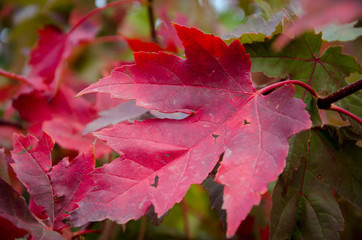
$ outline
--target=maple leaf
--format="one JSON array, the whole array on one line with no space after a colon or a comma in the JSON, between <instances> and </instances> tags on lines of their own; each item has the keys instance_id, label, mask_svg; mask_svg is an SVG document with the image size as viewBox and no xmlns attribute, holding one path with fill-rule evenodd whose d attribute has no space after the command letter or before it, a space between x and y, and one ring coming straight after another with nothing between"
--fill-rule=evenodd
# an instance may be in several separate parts
<instances>
[{"instance_id":1,"label":"maple leaf","mask_svg":"<svg viewBox=\"0 0 362 240\"><path fill-rule=\"evenodd\" d=\"M13 106L19 113L23 119L31 123L30 130L33 133L37 135L41 135L42 124L46 121L51 120L56 117L62 117L70 119L84 125L96 117L96 110L92 107L90 103L85 100L80 98L74 99L75 92L67 86L62 86L52 98L39 91L33 91L29 93L20 95L18 98L13 101Z\"/></svg>"},{"instance_id":2,"label":"maple leaf","mask_svg":"<svg viewBox=\"0 0 362 240\"><path fill-rule=\"evenodd\" d=\"M37 219L29 210L26 204L26 200L8 184L4 180L0 178L0 215L11 222L17 227L21 229L27 230L32 236L34 240L46 239L63 240L62 236L58 233L50 229L39 221Z\"/></svg>"},{"instance_id":3,"label":"maple leaf","mask_svg":"<svg viewBox=\"0 0 362 240\"><path fill-rule=\"evenodd\" d=\"M39 91L34 91L30 93L21 95L13 101L13 106L19 113L22 118L30 123L29 131L37 136L41 136L43 130L47 132L58 144L65 148L75 150L79 152L83 152L87 151L89 147L95 140L94 136L90 135L82 136L82 131L85 125L93 120L96 116L96 111L92 105L83 98L74 99L75 92L71 89L65 86L62 86L53 97L46 96ZM98 157L110 153L111 149L103 144L97 144L96 155Z\"/></svg>"},{"instance_id":4,"label":"maple leaf","mask_svg":"<svg viewBox=\"0 0 362 240\"><path fill-rule=\"evenodd\" d=\"M11 165L18 178L24 185L28 191L36 205L34 208L37 210L40 208L44 209L44 213L49 217L46 222L50 228L58 230L66 226L61 221L72 211L77 207L77 203L84 197L86 192L93 186L93 181L86 175L94 169L94 160L93 153L90 151L80 155L71 162L66 158L53 167L51 161L51 150L54 145L53 140L44 132L42 137L39 141L31 135L23 136L15 133L13 137L14 149L11 153L13 161Z\"/></svg>"},{"instance_id":5,"label":"maple leaf","mask_svg":"<svg viewBox=\"0 0 362 240\"><path fill-rule=\"evenodd\" d=\"M244 44L245 43L262 42L267 38L277 33L280 33L281 29L281 23L286 14L282 11L279 11L271 16L267 23L264 18L255 14L248 16L246 22L238 26L229 33L221 37L228 42L232 40L239 39L240 42Z\"/></svg>"},{"instance_id":6,"label":"maple leaf","mask_svg":"<svg viewBox=\"0 0 362 240\"><path fill-rule=\"evenodd\" d=\"M43 126L43 130L49 134L61 147L77 151L80 153L87 151L91 145L95 142L95 137L90 134L82 135L83 130L85 125L71 119L64 117L56 117L51 120L44 122ZM101 157L107 154L111 153L111 149L102 142L99 141L95 143L95 157Z\"/></svg>"},{"instance_id":7,"label":"maple leaf","mask_svg":"<svg viewBox=\"0 0 362 240\"><path fill-rule=\"evenodd\" d=\"M40 38L36 46L31 52L29 63L32 67L27 80L29 84L38 90L55 93L59 84L62 67L66 58L68 58L73 48L77 45L82 42L91 40L95 35L99 28L89 22L85 22L75 30L67 33L62 33L61 30L53 26L47 26L42 30L39 31Z\"/></svg>"},{"instance_id":8,"label":"maple leaf","mask_svg":"<svg viewBox=\"0 0 362 240\"><path fill-rule=\"evenodd\" d=\"M342 214L331 188L332 187L336 189L338 193L350 200L357 202L360 207L361 201L361 177L358 176L361 166L358 156L358 152L361 152L361 148L350 144L345 144L337 151L328 137L322 135L329 135L326 130L315 128L314 129L301 132L294 137L299 140L291 147L289 156L295 167L289 170L287 176L281 175L278 180L273 192L273 205L271 211L271 239L284 239L290 237L291 235L296 236L300 235L307 239L315 238L320 239L339 239L339 235L338 231L342 231L344 226L344 222Z\"/></svg>"},{"instance_id":9,"label":"maple leaf","mask_svg":"<svg viewBox=\"0 0 362 240\"><path fill-rule=\"evenodd\" d=\"M159 216L163 214L184 196L190 185L201 183L216 164L221 153L226 152L215 180L225 186L223 207L227 212L228 236L233 235L240 223L247 215L253 205L259 202L261 193L266 191L268 183L276 178L283 168L288 150L288 137L312 125L307 114L304 110L305 105L300 100L293 98L294 92L293 86L285 86L266 96L257 92L252 85L250 74L250 58L239 41L235 41L228 46L218 37L204 34L197 29L174 25L185 48L186 60L167 53L134 53L135 65L125 66L114 70L111 76L105 78L83 90L80 94L95 92L109 93L113 97L136 99L139 106L149 109L156 109L164 113L181 112L192 115L182 120L153 119L131 125L121 124L94 134L123 156L95 170L91 175L96 184L80 204L80 208L71 216L76 226L88 222L108 218L123 222L142 216L152 204Z\"/></svg>"},{"instance_id":10,"label":"maple leaf","mask_svg":"<svg viewBox=\"0 0 362 240\"><path fill-rule=\"evenodd\" d=\"M344 79L354 72L362 73L362 67L358 63L354 57L342 53L342 46L336 46L329 47L320 54L322 45L321 34L307 33L302 36L292 41L284 48L282 52L275 52L271 46L275 43L276 35L271 39L261 43L256 42L251 44L245 44L245 47L250 54L252 62L252 72L262 72L270 77L288 78L301 81L313 87L316 92L322 96L330 94L348 85L348 82ZM335 103L361 117L362 116L361 105L361 100L362 94L358 92L355 93ZM303 98L305 94L305 89L299 89L296 97Z\"/></svg>"}]
</instances>

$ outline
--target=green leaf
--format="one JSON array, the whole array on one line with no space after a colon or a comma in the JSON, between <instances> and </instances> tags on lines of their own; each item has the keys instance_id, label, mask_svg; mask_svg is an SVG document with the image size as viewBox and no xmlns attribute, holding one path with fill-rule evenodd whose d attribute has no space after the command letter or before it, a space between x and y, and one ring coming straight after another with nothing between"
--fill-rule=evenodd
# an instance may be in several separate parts
<instances>
[{"instance_id":1,"label":"green leaf","mask_svg":"<svg viewBox=\"0 0 362 240\"><path fill-rule=\"evenodd\" d=\"M278 180L272 196L273 204L271 211L271 226L270 230L271 234L271 239L339 239L339 231L343 230L343 218L337 203L334 199L331 191L310 169L312 162L308 157L302 157L303 159L297 171L295 171L289 184L287 184L281 175ZM309 148L309 153L311 152Z\"/></svg>"},{"instance_id":2,"label":"green leaf","mask_svg":"<svg viewBox=\"0 0 362 240\"><path fill-rule=\"evenodd\" d=\"M312 136L310 142L310 149L311 155L309 156L311 160L310 168L312 172L320 178L322 182L329 185L335 189L337 193L359 208L362 208L362 163L361 159L362 153L362 148L356 145L354 140L348 140L340 143L336 134L345 134L341 131L335 132L331 137L331 129L325 129L327 130L312 131ZM343 137L347 138L348 136Z\"/></svg>"},{"instance_id":3,"label":"green leaf","mask_svg":"<svg viewBox=\"0 0 362 240\"><path fill-rule=\"evenodd\" d=\"M226 43L230 43L237 38L241 43L245 43L262 42L268 37L281 32L281 22L286 13L280 11L276 13L267 21L261 16L253 15L249 16L245 23L241 24L237 27L230 33L224 36L223 39L226 39Z\"/></svg>"},{"instance_id":4,"label":"green leaf","mask_svg":"<svg viewBox=\"0 0 362 240\"><path fill-rule=\"evenodd\" d=\"M273 206L271 212L271 233L272 239L282 239L289 238L293 234L293 238L310 239L338 239L338 234L337 230L342 230L343 226L343 218L330 190L330 188L335 189L338 194L356 206L362 208L362 163L359 158L362 156L362 148L355 145L360 137L353 135L354 134L349 127L338 128L334 127L326 127L324 128L313 128L310 130L302 132L294 136L290 140L290 148L285 169L283 173L279 178L273 193Z\"/></svg>"},{"instance_id":5,"label":"green leaf","mask_svg":"<svg viewBox=\"0 0 362 240\"><path fill-rule=\"evenodd\" d=\"M301 162L308 157L308 146L307 142L310 138L310 131L304 131L292 136L289 140L289 150L288 155L286 161L286 165L281 176L282 177L284 182L287 183L291 180L293 175L295 171L297 171Z\"/></svg>"},{"instance_id":6,"label":"green leaf","mask_svg":"<svg viewBox=\"0 0 362 240\"><path fill-rule=\"evenodd\" d=\"M345 24L329 24L329 25L322 28L318 28L317 30L321 30L323 35L322 38L325 40L330 42L335 41L350 41L355 39L362 35L362 28L360 27L353 27L357 24L357 21Z\"/></svg>"},{"instance_id":7,"label":"green leaf","mask_svg":"<svg viewBox=\"0 0 362 240\"><path fill-rule=\"evenodd\" d=\"M357 72L361 73L362 69L354 57L342 53L342 47L338 46L328 47L320 56L320 52L322 43L321 34L316 35L310 32L292 41L280 52L275 52L272 47L275 36L271 40L267 40L263 43L255 42L251 44L245 44L246 50L251 56L253 72L262 72L270 77L286 78L303 81L314 88L320 95L325 96L347 85L349 83L344 79L352 73ZM338 105L352 112L362 118L362 110L360 107L362 104L362 93L358 92L337 102ZM304 98L305 94L305 90L298 87L295 95L300 98Z\"/></svg>"}]
</instances>

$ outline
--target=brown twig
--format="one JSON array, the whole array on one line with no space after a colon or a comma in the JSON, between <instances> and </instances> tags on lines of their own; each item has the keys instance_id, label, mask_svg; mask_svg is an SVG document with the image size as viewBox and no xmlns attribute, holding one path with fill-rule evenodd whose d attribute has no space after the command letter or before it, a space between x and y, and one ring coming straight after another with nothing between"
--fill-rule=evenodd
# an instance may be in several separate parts
<instances>
[{"instance_id":1,"label":"brown twig","mask_svg":"<svg viewBox=\"0 0 362 240\"><path fill-rule=\"evenodd\" d=\"M153 7L153 0L147 0L147 6L149 22L150 27L150 31L151 37L153 42L157 43L157 36L155 26L155 21Z\"/></svg>"},{"instance_id":2,"label":"brown twig","mask_svg":"<svg viewBox=\"0 0 362 240\"><path fill-rule=\"evenodd\" d=\"M0 119L0 126L7 126L14 127L21 130L24 130L24 127L17 123L15 123L2 119Z\"/></svg>"},{"instance_id":3,"label":"brown twig","mask_svg":"<svg viewBox=\"0 0 362 240\"><path fill-rule=\"evenodd\" d=\"M339 90L325 97L317 99L317 105L319 109L329 109L331 106L331 104L352 94L358 91L362 88L362 79L360 79L355 82L350 84Z\"/></svg>"}]
</instances>

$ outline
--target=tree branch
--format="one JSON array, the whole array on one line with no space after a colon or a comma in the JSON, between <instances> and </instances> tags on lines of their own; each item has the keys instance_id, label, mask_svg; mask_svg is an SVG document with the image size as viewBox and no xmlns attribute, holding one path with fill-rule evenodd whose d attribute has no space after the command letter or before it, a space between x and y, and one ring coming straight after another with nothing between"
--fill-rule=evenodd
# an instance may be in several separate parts
<instances>
[{"instance_id":1,"label":"tree branch","mask_svg":"<svg viewBox=\"0 0 362 240\"><path fill-rule=\"evenodd\" d=\"M150 28L151 37L153 42L157 43L157 37L155 27L155 21L153 7L153 0L147 0L148 4L147 3L148 16L149 20Z\"/></svg>"},{"instance_id":2,"label":"tree branch","mask_svg":"<svg viewBox=\"0 0 362 240\"><path fill-rule=\"evenodd\" d=\"M362 79L360 79L355 82L350 84L339 90L327 96L322 98L318 98L317 103L318 108L321 109L327 109L331 107L331 104L352 94L362 89Z\"/></svg>"},{"instance_id":3,"label":"tree branch","mask_svg":"<svg viewBox=\"0 0 362 240\"><path fill-rule=\"evenodd\" d=\"M24 130L24 129L20 124L7 121L8 120L0 119L0 126L8 126L18 128L16 129Z\"/></svg>"}]
</instances>

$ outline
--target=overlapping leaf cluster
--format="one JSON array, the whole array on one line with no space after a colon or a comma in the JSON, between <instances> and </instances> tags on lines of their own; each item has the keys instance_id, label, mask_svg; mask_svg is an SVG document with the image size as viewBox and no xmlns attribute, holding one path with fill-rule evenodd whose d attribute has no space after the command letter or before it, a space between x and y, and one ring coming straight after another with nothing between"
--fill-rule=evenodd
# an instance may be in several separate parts
<instances>
[{"instance_id":1,"label":"overlapping leaf cluster","mask_svg":"<svg viewBox=\"0 0 362 240\"><path fill-rule=\"evenodd\" d=\"M307 239L337 239L344 228L344 220L337 201L342 197L358 209L362 208L361 149L361 126L354 120L326 110L318 109L315 99L305 89L287 84L268 93L256 90L263 87L253 83L252 74L261 72L273 81L298 80L310 86L321 96L326 96L349 84L345 79L354 73L361 74L362 68L352 56L342 53L342 46L325 46L320 33L308 32L292 40L280 51L274 50L286 16L280 11L267 22L259 17L250 17L247 25L238 28L225 39L204 33L197 29L174 24L175 31L166 17L159 33L162 37L160 43L147 43L137 39L123 38L135 52L133 63L111 63L115 68L110 74L84 89L73 99L80 87L72 81L77 77L67 68L72 54L80 45L94 41L99 25L86 21L66 33L49 26L39 32L40 38L30 54L30 72L24 77L15 77L21 84L5 86L8 90L0 102L12 104L8 113L17 112L31 135L14 134L11 154L0 148L0 220L14 228L14 236L24 236L24 230L35 239L67 239L73 236L69 227L80 227L90 222L110 219L123 224L153 212L153 218L163 218L175 204L181 201L192 184L202 184L209 193L212 206L220 210L222 219L226 221L226 235L230 237L237 233L240 223L246 219L253 206L259 204L270 183L277 180L272 196L273 203L270 214L270 239L302 238ZM335 103L361 118L361 92L357 92ZM66 158L59 161L51 158L54 140L61 148L78 150L79 156L70 161ZM6 168L12 169L29 194L28 204L18 192ZM110 147L120 156L95 169L93 147L98 158L110 153ZM90 102L81 95L96 92L96 100ZM107 145L91 145L96 137ZM106 93L117 100L106 99L102 94ZM176 56L184 48L185 56Z\"/></svg>"}]
</instances>

